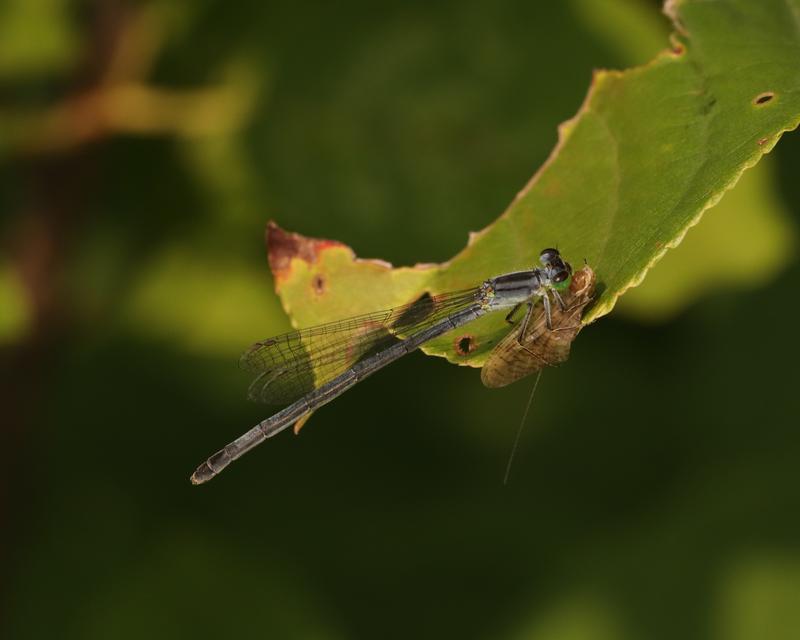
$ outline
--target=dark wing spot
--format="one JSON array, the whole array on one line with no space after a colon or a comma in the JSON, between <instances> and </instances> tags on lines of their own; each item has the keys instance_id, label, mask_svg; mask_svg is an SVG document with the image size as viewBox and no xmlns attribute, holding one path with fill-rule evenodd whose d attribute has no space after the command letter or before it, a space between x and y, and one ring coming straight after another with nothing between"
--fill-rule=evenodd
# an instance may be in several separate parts
<instances>
[{"instance_id":1,"label":"dark wing spot","mask_svg":"<svg viewBox=\"0 0 800 640\"><path fill-rule=\"evenodd\" d=\"M426 292L408 307L391 325L395 328L399 328L413 326L423 321L436 310L436 303L430 293Z\"/></svg>"}]
</instances>

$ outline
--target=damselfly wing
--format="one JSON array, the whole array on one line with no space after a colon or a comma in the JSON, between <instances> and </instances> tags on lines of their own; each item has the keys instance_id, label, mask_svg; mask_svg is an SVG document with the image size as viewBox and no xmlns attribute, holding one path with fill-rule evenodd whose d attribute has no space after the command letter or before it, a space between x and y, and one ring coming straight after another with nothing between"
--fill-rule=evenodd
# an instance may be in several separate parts
<instances>
[{"instance_id":1,"label":"damselfly wing","mask_svg":"<svg viewBox=\"0 0 800 640\"><path fill-rule=\"evenodd\" d=\"M438 296L424 295L411 304L355 316L345 319L290 332L254 344L240 357L240 367L257 375L250 386L248 396L251 400L268 404L287 404L320 387L345 372L359 362L388 348L425 327L433 325L457 311L476 303L480 294L474 287L467 290L446 293Z\"/></svg>"}]
</instances>

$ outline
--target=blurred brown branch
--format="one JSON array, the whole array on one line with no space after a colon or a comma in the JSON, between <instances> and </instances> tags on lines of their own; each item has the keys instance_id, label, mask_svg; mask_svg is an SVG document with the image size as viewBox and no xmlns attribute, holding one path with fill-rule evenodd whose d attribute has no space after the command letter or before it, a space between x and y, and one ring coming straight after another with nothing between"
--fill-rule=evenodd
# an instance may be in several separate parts
<instances>
[{"instance_id":1,"label":"blurred brown branch","mask_svg":"<svg viewBox=\"0 0 800 640\"><path fill-rule=\"evenodd\" d=\"M131 82L99 87L68 98L41 113L14 118L13 114L6 114L5 118L17 121L17 150L29 153L44 153L63 152L114 134L127 133L149 135L175 135L183 137L197 137L227 133L239 129L248 114L251 98L231 87L178 91L154 88L144 83Z\"/></svg>"},{"instance_id":2,"label":"blurred brown branch","mask_svg":"<svg viewBox=\"0 0 800 640\"><path fill-rule=\"evenodd\" d=\"M93 82L66 95L56 104L35 112L7 110L1 115L11 126L12 146L20 153L61 153L114 134L171 135L183 137L199 137L231 133L241 128L248 117L255 98L251 89L253 83L241 81L241 69L234 65L225 70L228 77L220 86L185 90L175 90L153 86L147 81L153 62L164 42L163 16L152 8L144 7L125 14L118 27L104 66L98 69Z\"/></svg>"},{"instance_id":3,"label":"blurred brown branch","mask_svg":"<svg viewBox=\"0 0 800 640\"><path fill-rule=\"evenodd\" d=\"M230 134L242 127L255 100L253 82L242 82L242 68L234 63L223 69L223 82L216 86L185 90L152 87L147 78L166 41L165 17L161 6L132 4L123 0L99 0L91 4L83 17L83 54L54 103L32 110L28 107L0 107L0 118L4 123L6 159L19 187L18 209L6 229L10 266L22 285L28 309L28 328L18 341L0 348L3 378L0 384L0 402L3 408L0 450L11 452L0 478L0 521L33 499L30 478L34 471L21 462L36 457L19 453L27 446L29 426L44 407L45 391L59 352L59 339L70 322L70 306L62 282L74 240L86 223L87 201L97 178L97 143L118 134L163 135L185 138ZM14 548L0 541L0 548Z\"/></svg>"}]
</instances>

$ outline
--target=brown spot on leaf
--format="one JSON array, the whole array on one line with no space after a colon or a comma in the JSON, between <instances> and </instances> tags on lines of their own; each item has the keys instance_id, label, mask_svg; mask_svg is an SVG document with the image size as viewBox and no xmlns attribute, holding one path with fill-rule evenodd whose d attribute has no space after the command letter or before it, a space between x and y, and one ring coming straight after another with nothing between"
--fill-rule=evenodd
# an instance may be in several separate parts
<instances>
[{"instance_id":1,"label":"brown spot on leaf","mask_svg":"<svg viewBox=\"0 0 800 640\"><path fill-rule=\"evenodd\" d=\"M474 335L466 334L459 337L455 340L455 349L458 354L462 356L466 356L475 351L478 345L477 341Z\"/></svg>"},{"instance_id":2,"label":"brown spot on leaf","mask_svg":"<svg viewBox=\"0 0 800 640\"><path fill-rule=\"evenodd\" d=\"M325 292L325 288L326 282L323 276L317 273L312 279L312 286L314 291L317 295L321 295Z\"/></svg>"},{"instance_id":3,"label":"brown spot on leaf","mask_svg":"<svg viewBox=\"0 0 800 640\"><path fill-rule=\"evenodd\" d=\"M292 259L297 258L310 263L315 263L321 251L327 248L336 247L345 247L340 243L333 240L310 238L297 233L288 232L279 227L274 221L270 221L267 226L266 233L266 240L269 264L273 274L278 281L289 276L289 271Z\"/></svg>"},{"instance_id":4,"label":"brown spot on leaf","mask_svg":"<svg viewBox=\"0 0 800 640\"><path fill-rule=\"evenodd\" d=\"M752 103L758 106L766 104L772 100L776 95L772 92L764 92L755 97Z\"/></svg>"}]
</instances>

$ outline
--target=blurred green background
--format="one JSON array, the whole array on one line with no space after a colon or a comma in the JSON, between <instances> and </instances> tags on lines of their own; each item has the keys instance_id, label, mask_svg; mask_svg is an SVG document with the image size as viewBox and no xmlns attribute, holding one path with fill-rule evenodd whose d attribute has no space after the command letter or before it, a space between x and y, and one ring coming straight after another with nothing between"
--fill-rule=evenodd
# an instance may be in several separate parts
<instances>
[{"instance_id":1,"label":"blurred green background","mask_svg":"<svg viewBox=\"0 0 800 640\"><path fill-rule=\"evenodd\" d=\"M502 486L503 469L531 384L494 391L481 388L478 373L415 354L360 385L314 416L300 437L277 437L205 487L191 487L187 477L201 460L272 411L244 401L248 377L236 367L237 356L249 343L290 327L273 292L262 238L267 219L311 236L337 238L364 255L403 264L445 260L499 214L547 156L556 141L556 125L576 113L596 67L622 68L644 63L666 45L669 23L647 0L572 0L540 6L519 2L264 3L7 0L0 6L0 323L2 428L0 486L0 638L251 638L768 639L800 637L800 505L796 322L800 273L794 240L800 206L800 142L789 134L674 252L718 253L731 264L712 291L691 291L691 277L670 257L615 312L581 333L569 364L544 375L509 485ZM763 268L736 273L737 256L749 257L751 239L764 251ZM747 210L752 224L720 211ZM668 287L686 292L677 299L661 295Z\"/></svg>"}]
</instances>

